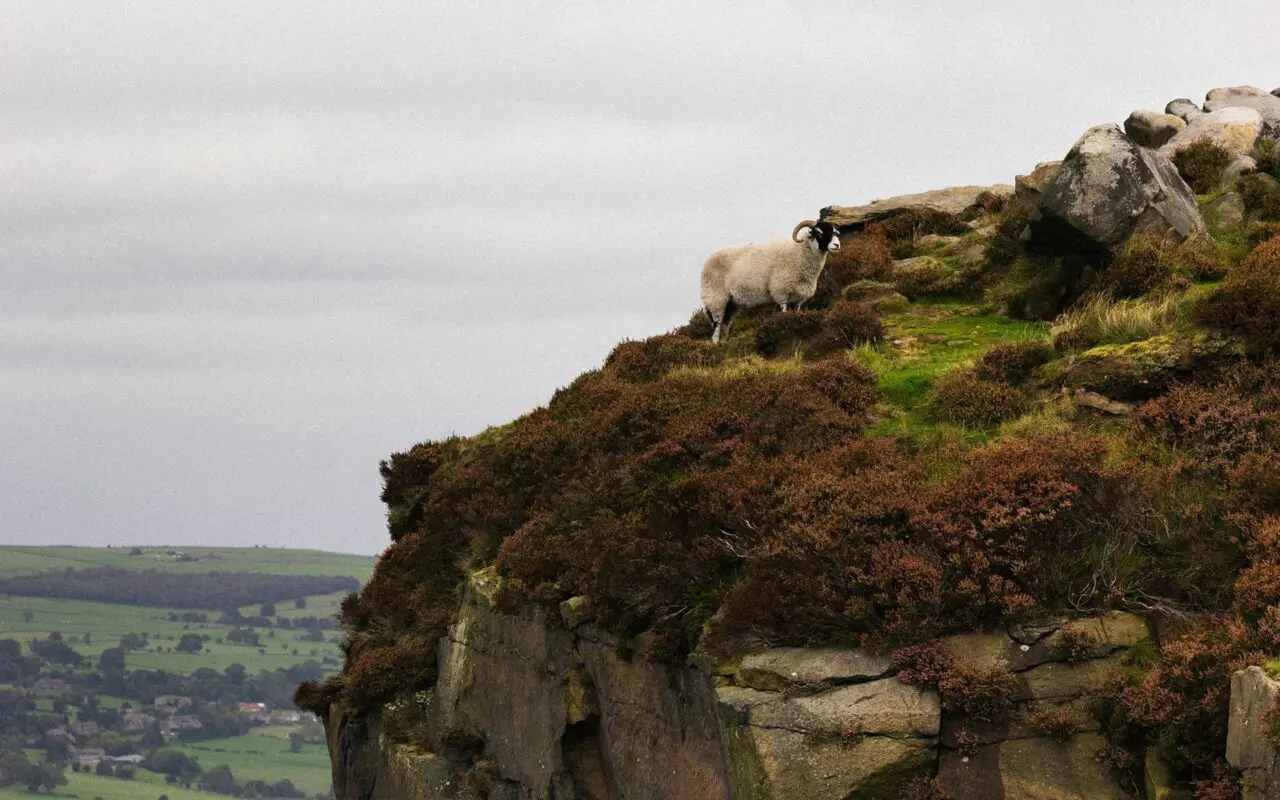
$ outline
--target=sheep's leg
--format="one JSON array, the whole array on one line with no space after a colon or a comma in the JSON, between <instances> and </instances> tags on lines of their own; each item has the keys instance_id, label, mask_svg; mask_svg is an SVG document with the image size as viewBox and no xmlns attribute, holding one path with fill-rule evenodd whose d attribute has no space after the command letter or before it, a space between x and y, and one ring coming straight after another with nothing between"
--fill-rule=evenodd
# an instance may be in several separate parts
<instances>
[{"instance_id":1,"label":"sheep's leg","mask_svg":"<svg viewBox=\"0 0 1280 800\"><path fill-rule=\"evenodd\" d=\"M788 311L788 303L783 301L780 305L780 310L784 313Z\"/></svg>"},{"instance_id":2,"label":"sheep's leg","mask_svg":"<svg viewBox=\"0 0 1280 800\"><path fill-rule=\"evenodd\" d=\"M714 326L712 336L712 342L719 342L728 337L733 318L737 308L731 297L730 299L726 300L721 310L720 320L717 323L708 308L708 315L712 317Z\"/></svg>"}]
</instances>

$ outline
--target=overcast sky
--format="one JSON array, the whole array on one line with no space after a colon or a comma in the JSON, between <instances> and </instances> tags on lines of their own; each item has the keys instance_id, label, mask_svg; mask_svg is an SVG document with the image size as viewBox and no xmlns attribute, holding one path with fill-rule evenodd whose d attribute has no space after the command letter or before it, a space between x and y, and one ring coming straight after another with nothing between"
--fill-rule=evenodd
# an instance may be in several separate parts
<instances>
[{"instance_id":1,"label":"overcast sky","mask_svg":"<svg viewBox=\"0 0 1280 800\"><path fill-rule=\"evenodd\" d=\"M522 414L603 358L618 339L657 334L685 321L696 306L700 262L717 246L779 236L821 207L962 183L999 183L1063 153L1086 127L1226 84L1280 85L1280 18L1274 2L970 2L966 3L434 2L0 0L0 544L260 544L377 553L386 543L377 461L424 439L471 433Z\"/></svg>"}]
</instances>

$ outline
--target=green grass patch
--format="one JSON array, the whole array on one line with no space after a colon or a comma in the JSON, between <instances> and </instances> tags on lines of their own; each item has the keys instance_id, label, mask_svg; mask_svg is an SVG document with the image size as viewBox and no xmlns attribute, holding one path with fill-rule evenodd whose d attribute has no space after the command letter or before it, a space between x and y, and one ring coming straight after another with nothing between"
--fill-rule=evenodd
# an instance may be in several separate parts
<instances>
[{"instance_id":1,"label":"green grass patch","mask_svg":"<svg viewBox=\"0 0 1280 800\"><path fill-rule=\"evenodd\" d=\"M172 746L198 759L203 769L207 770L222 764L228 764L238 784L256 779L272 782L287 778L309 795L326 792L331 782L330 763L327 748L318 744L304 744L298 753L291 752L287 734L291 728L278 728L267 727L254 729L244 736L190 743L179 743ZM276 734L284 731L284 739Z\"/></svg>"},{"instance_id":2,"label":"green grass patch","mask_svg":"<svg viewBox=\"0 0 1280 800\"><path fill-rule=\"evenodd\" d=\"M1045 323L1012 320L985 309L954 300L930 299L912 304L907 310L885 316L886 340L882 345L857 347L851 356L877 373L887 402L884 415L869 431L870 435L927 437L979 444L989 439L988 434L934 422L926 415L925 404L929 391L939 377L980 357L998 343L1046 339L1049 326Z\"/></svg>"},{"instance_id":3,"label":"green grass patch","mask_svg":"<svg viewBox=\"0 0 1280 800\"><path fill-rule=\"evenodd\" d=\"M68 768L65 773L69 783L52 792L33 795L27 792L25 786L11 786L0 789L0 798L79 798L83 800L98 798L105 800L153 800L165 794L172 800L209 800L220 796L204 792L165 784L163 776L138 768L135 780L123 780L112 777L103 777L90 773L76 773ZM44 752L39 752L40 760Z\"/></svg>"}]
</instances>

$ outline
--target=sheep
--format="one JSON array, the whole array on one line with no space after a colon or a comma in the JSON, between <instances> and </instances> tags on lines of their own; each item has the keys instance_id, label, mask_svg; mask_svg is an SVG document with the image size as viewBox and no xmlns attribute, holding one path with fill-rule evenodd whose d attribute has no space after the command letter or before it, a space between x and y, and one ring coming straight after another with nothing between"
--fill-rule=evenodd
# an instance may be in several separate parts
<instances>
[{"instance_id":1,"label":"sheep","mask_svg":"<svg viewBox=\"0 0 1280 800\"><path fill-rule=\"evenodd\" d=\"M701 275L701 295L706 313L713 326L711 341L718 342L727 335L732 316L738 308L750 308L775 303L785 312L790 308L797 309L815 293L817 282L828 254L840 251L838 232L831 223L804 220L794 228L791 238L724 248L713 253L704 264Z\"/></svg>"}]
</instances>

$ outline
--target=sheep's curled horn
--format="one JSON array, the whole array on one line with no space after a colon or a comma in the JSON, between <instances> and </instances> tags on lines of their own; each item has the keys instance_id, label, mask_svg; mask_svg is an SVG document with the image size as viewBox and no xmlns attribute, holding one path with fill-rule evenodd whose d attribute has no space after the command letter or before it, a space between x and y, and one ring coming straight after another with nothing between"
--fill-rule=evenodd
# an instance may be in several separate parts
<instances>
[{"instance_id":1,"label":"sheep's curled horn","mask_svg":"<svg viewBox=\"0 0 1280 800\"><path fill-rule=\"evenodd\" d=\"M795 225L797 226L793 229L792 240L798 243L799 241L796 237L800 230L806 227L812 228L816 224L816 220L805 220Z\"/></svg>"}]
</instances>

